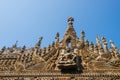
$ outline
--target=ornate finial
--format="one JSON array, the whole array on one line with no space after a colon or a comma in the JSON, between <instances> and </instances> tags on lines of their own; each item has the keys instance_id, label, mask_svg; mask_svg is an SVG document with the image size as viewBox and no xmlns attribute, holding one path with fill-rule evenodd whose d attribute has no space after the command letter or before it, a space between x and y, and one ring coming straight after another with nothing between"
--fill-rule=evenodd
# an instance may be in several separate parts
<instances>
[{"instance_id":1,"label":"ornate finial","mask_svg":"<svg viewBox=\"0 0 120 80\"><path fill-rule=\"evenodd\" d=\"M111 47L115 48L117 46L115 46L113 41L111 39L110 41Z\"/></svg>"},{"instance_id":2,"label":"ornate finial","mask_svg":"<svg viewBox=\"0 0 120 80\"><path fill-rule=\"evenodd\" d=\"M69 18L68 19L68 24L71 25L73 24L74 19L75 18L71 17Z\"/></svg>"},{"instance_id":3,"label":"ornate finial","mask_svg":"<svg viewBox=\"0 0 120 80\"><path fill-rule=\"evenodd\" d=\"M38 39L40 39L40 41L44 38L42 36Z\"/></svg>"},{"instance_id":4,"label":"ornate finial","mask_svg":"<svg viewBox=\"0 0 120 80\"><path fill-rule=\"evenodd\" d=\"M42 35L39 39L39 40L35 47L40 47L42 39L43 39Z\"/></svg>"},{"instance_id":5,"label":"ornate finial","mask_svg":"<svg viewBox=\"0 0 120 80\"><path fill-rule=\"evenodd\" d=\"M81 41L83 45L84 43L85 32L83 30L81 33Z\"/></svg>"},{"instance_id":6,"label":"ornate finial","mask_svg":"<svg viewBox=\"0 0 120 80\"><path fill-rule=\"evenodd\" d=\"M56 39L58 43L59 41L59 33L57 31L55 39Z\"/></svg>"},{"instance_id":7,"label":"ornate finial","mask_svg":"<svg viewBox=\"0 0 120 80\"><path fill-rule=\"evenodd\" d=\"M113 44L115 43L111 40L110 39L110 43L114 43Z\"/></svg>"},{"instance_id":8,"label":"ornate finial","mask_svg":"<svg viewBox=\"0 0 120 80\"><path fill-rule=\"evenodd\" d=\"M13 46L13 48L16 48L17 46L18 41L16 41L16 42Z\"/></svg>"},{"instance_id":9,"label":"ornate finial","mask_svg":"<svg viewBox=\"0 0 120 80\"><path fill-rule=\"evenodd\" d=\"M55 39L59 38L59 33L57 31Z\"/></svg>"},{"instance_id":10,"label":"ornate finial","mask_svg":"<svg viewBox=\"0 0 120 80\"><path fill-rule=\"evenodd\" d=\"M85 32L83 30L81 33L82 38L83 37L85 37Z\"/></svg>"},{"instance_id":11,"label":"ornate finial","mask_svg":"<svg viewBox=\"0 0 120 80\"><path fill-rule=\"evenodd\" d=\"M42 35L39 39L38 46L42 45L41 44L41 42L43 38Z\"/></svg>"},{"instance_id":12,"label":"ornate finial","mask_svg":"<svg viewBox=\"0 0 120 80\"><path fill-rule=\"evenodd\" d=\"M106 40L106 38L104 37L102 37L103 42L107 41Z\"/></svg>"},{"instance_id":13,"label":"ornate finial","mask_svg":"<svg viewBox=\"0 0 120 80\"><path fill-rule=\"evenodd\" d=\"M105 45L107 45L107 42L105 37L102 37L102 40Z\"/></svg>"},{"instance_id":14,"label":"ornate finial","mask_svg":"<svg viewBox=\"0 0 120 80\"><path fill-rule=\"evenodd\" d=\"M100 44L100 40L98 35L97 34L96 41L98 47Z\"/></svg>"}]
</instances>

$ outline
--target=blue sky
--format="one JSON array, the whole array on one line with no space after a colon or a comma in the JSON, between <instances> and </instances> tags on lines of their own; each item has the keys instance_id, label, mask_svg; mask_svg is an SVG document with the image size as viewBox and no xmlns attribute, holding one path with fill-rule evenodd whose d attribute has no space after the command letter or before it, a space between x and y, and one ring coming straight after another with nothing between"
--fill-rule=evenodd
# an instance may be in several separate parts
<instances>
[{"instance_id":1,"label":"blue sky","mask_svg":"<svg viewBox=\"0 0 120 80\"><path fill-rule=\"evenodd\" d=\"M18 39L18 46L22 46L25 45L28 47L33 47L36 43L37 42L39 37L43 35L43 40L41 45L42 47L47 46L53 42L54 40L55 42L55 36L58 31L60 34L60 38L61 40L65 32L67 27L67 20L71 15L74 19L74 27L77 33L78 37L80 37L80 33L83 29L86 33L86 37L84 38L95 43L96 35L99 35L100 37L105 36L108 42L111 39L116 43L114 44L120 48L120 0L0 0L0 48L4 47L2 46L11 47Z\"/></svg>"}]
</instances>

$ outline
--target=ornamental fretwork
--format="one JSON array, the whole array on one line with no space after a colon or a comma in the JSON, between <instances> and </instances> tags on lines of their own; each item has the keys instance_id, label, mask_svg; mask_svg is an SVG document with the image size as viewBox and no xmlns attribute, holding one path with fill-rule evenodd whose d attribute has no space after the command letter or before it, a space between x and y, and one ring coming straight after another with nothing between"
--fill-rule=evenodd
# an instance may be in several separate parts
<instances>
[{"instance_id":1,"label":"ornamental fretwork","mask_svg":"<svg viewBox=\"0 0 120 80\"><path fill-rule=\"evenodd\" d=\"M35 47L30 48L26 48L26 46L21 47L17 47L17 42L10 48L3 47L0 51L0 79L3 80L111 80L115 79L116 80L120 80L120 54L119 49L115 46L113 41L111 39L110 42L110 48L107 47L108 43L105 37L100 38L99 36L96 37L96 41L95 45L94 43L84 39L85 35L85 33L83 30L80 35L82 37L78 38L74 29L73 24L74 19L71 16L68 20L68 26L66 31L62 39L60 41L58 32L55 37L56 41L46 47L42 48L40 47L43 37L40 37L38 42L36 43Z\"/></svg>"}]
</instances>

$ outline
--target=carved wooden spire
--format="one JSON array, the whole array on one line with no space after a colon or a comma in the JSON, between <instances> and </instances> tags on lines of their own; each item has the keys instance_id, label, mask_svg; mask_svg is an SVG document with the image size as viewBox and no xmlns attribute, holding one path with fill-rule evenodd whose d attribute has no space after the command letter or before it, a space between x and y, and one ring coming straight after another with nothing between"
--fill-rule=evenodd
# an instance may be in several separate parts
<instances>
[{"instance_id":1,"label":"carved wooden spire","mask_svg":"<svg viewBox=\"0 0 120 80\"><path fill-rule=\"evenodd\" d=\"M16 41L16 42L13 46L13 48L17 48L17 45L18 41Z\"/></svg>"},{"instance_id":2,"label":"carved wooden spire","mask_svg":"<svg viewBox=\"0 0 120 80\"><path fill-rule=\"evenodd\" d=\"M41 44L41 42L43 38L42 35L39 39L38 43L34 46L38 48L39 48Z\"/></svg>"},{"instance_id":3,"label":"carved wooden spire","mask_svg":"<svg viewBox=\"0 0 120 80\"><path fill-rule=\"evenodd\" d=\"M57 31L56 35L55 40L56 38L56 42L59 42L59 33Z\"/></svg>"},{"instance_id":4,"label":"carved wooden spire","mask_svg":"<svg viewBox=\"0 0 120 80\"><path fill-rule=\"evenodd\" d=\"M97 34L96 40L96 44L98 47L98 49L102 49L103 48L100 40L98 35Z\"/></svg>"},{"instance_id":5,"label":"carved wooden spire","mask_svg":"<svg viewBox=\"0 0 120 80\"><path fill-rule=\"evenodd\" d=\"M111 47L113 48L117 47L114 45L114 43L111 39L110 41Z\"/></svg>"},{"instance_id":6,"label":"carved wooden spire","mask_svg":"<svg viewBox=\"0 0 120 80\"><path fill-rule=\"evenodd\" d=\"M104 49L105 52L108 52L107 42L105 37L102 37L102 38Z\"/></svg>"},{"instance_id":7,"label":"carved wooden spire","mask_svg":"<svg viewBox=\"0 0 120 80\"><path fill-rule=\"evenodd\" d=\"M66 47L67 47L70 42L71 45L69 46L74 47L76 46L76 39L78 39L75 31L72 24L73 24L74 19L71 17L69 18L68 19L68 27L63 38L62 42L65 48Z\"/></svg>"},{"instance_id":8,"label":"carved wooden spire","mask_svg":"<svg viewBox=\"0 0 120 80\"><path fill-rule=\"evenodd\" d=\"M98 35L97 34L96 41L97 46L100 46L101 45L100 40Z\"/></svg>"},{"instance_id":9,"label":"carved wooden spire","mask_svg":"<svg viewBox=\"0 0 120 80\"><path fill-rule=\"evenodd\" d=\"M84 42L85 32L83 30L81 33L81 41Z\"/></svg>"}]
</instances>

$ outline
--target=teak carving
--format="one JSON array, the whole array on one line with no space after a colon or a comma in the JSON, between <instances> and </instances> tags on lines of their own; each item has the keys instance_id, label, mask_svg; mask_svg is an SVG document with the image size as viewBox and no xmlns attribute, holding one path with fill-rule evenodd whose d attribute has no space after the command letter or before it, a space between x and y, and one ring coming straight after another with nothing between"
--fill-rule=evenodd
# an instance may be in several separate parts
<instances>
[{"instance_id":1,"label":"teak carving","mask_svg":"<svg viewBox=\"0 0 120 80\"><path fill-rule=\"evenodd\" d=\"M55 37L56 41L51 44L47 47L41 48L40 47L43 37L41 37L35 46L36 47L30 48L26 48L26 46L20 47L22 48L17 47L17 40L16 43L11 48L7 48L4 46L0 51L0 80L111 80L115 79L116 80L120 80L120 53L118 49L114 44L114 43L111 39L110 42L110 48L107 47L108 43L105 37L99 38L99 36L96 37L96 44L94 44L94 43L84 39L85 35L84 31L81 32L81 35L80 40L77 36L75 31L73 27L73 22L74 20L71 16L68 20L68 27L61 41L59 38L59 34L58 31Z\"/></svg>"}]
</instances>

